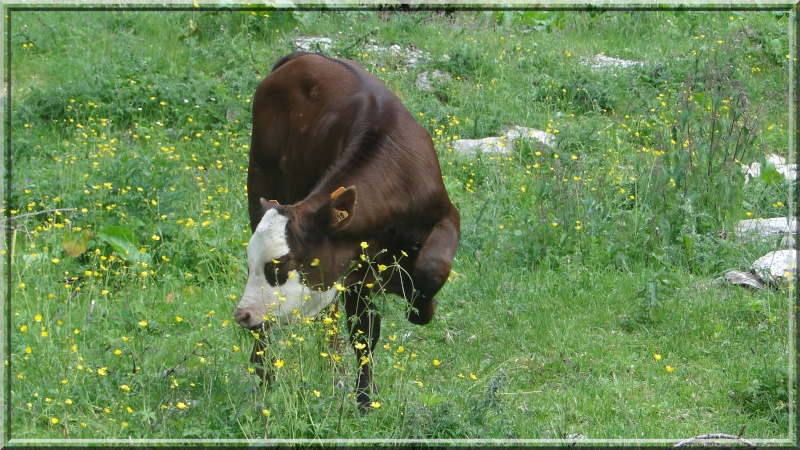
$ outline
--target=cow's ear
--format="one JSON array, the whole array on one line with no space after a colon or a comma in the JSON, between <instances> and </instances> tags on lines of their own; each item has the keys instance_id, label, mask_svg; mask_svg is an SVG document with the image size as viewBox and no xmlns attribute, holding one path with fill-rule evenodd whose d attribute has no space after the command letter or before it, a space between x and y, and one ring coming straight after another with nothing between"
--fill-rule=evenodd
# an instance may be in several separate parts
<instances>
[{"instance_id":1,"label":"cow's ear","mask_svg":"<svg viewBox=\"0 0 800 450\"><path fill-rule=\"evenodd\" d=\"M341 188L332 194L330 214L330 223L333 228L340 228L349 224L353 217L355 210L357 194L355 186L351 186L346 189Z\"/></svg>"},{"instance_id":2,"label":"cow's ear","mask_svg":"<svg viewBox=\"0 0 800 450\"><path fill-rule=\"evenodd\" d=\"M279 205L279 204L276 200L272 200L268 201L262 197L262 198L259 199L261 207L261 212L262 218L266 212L275 207Z\"/></svg>"}]
</instances>

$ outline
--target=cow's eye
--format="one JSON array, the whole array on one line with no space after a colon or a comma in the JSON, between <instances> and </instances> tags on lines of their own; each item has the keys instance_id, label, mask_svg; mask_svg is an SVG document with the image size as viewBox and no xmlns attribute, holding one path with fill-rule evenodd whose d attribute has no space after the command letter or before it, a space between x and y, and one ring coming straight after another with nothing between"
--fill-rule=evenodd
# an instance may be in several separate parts
<instances>
[{"instance_id":1,"label":"cow's eye","mask_svg":"<svg viewBox=\"0 0 800 450\"><path fill-rule=\"evenodd\" d=\"M273 259L265 263L264 268L264 276L271 285L284 284L287 279L287 264L290 259L288 255L277 259Z\"/></svg>"}]
</instances>

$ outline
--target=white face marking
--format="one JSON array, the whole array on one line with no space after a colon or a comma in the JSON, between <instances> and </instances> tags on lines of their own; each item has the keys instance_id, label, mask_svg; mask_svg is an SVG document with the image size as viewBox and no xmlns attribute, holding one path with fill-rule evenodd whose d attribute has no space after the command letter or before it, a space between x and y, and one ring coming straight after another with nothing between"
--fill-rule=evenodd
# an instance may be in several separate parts
<instances>
[{"instance_id":1,"label":"white face marking","mask_svg":"<svg viewBox=\"0 0 800 450\"><path fill-rule=\"evenodd\" d=\"M285 285L271 286L264 275L264 267L266 263L284 256L290 252L286 236L287 217L280 214L274 209L270 209L262 218L250 240L247 249L247 257L249 269L248 281L238 307L240 309L251 309L252 315L250 326L258 325L261 321L275 318L274 326L286 325L304 317L315 317L320 311L332 303L337 291L333 287L326 291L314 291L303 284L299 273L295 270L290 271Z\"/></svg>"}]
</instances>

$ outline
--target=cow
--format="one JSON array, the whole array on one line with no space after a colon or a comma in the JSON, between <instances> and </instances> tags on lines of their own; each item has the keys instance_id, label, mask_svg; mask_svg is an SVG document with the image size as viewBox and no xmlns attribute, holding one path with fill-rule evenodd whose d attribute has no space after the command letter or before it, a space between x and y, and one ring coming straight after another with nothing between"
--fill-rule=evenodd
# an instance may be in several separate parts
<instances>
[{"instance_id":1,"label":"cow","mask_svg":"<svg viewBox=\"0 0 800 450\"><path fill-rule=\"evenodd\" d=\"M351 60L331 58L319 53L294 52L280 59L257 87L252 104L253 122L247 179L248 209L252 234L247 247L248 281L233 317L241 327L268 335L270 329L317 315L340 298L347 316L348 331L357 361L355 398L361 411L368 410L374 390L371 355L380 337L381 319L370 296L381 291L407 299L407 320L420 326L432 321L437 303L435 296L448 279L460 239L460 214L448 197L431 136L414 118L402 102L382 82ZM271 382L270 370L264 359L265 343L257 339L250 357L262 382Z\"/></svg>"}]
</instances>

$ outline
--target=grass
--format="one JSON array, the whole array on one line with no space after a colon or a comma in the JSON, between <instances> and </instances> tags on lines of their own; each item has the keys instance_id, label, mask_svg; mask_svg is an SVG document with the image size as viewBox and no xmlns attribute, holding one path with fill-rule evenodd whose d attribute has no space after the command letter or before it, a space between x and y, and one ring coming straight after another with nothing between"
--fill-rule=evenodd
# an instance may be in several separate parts
<instances>
[{"instance_id":1,"label":"grass","mask_svg":"<svg viewBox=\"0 0 800 450\"><path fill-rule=\"evenodd\" d=\"M745 269L770 246L726 237L737 219L791 214L797 193L783 181L756 180L745 187L737 168L773 151L787 156L788 17L770 12L453 12L278 12L11 11L7 24L11 30L11 172L6 192L9 353L4 356L11 395L10 430L12 439L559 439L679 439L715 432L791 442L794 437L790 330L792 285L755 293L716 281L727 268ZM374 362L379 391L370 414L359 415L352 394L355 364L351 349L333 355L322 336L346 323L318 319L278 331L270 351L280 363L273 387L260 389L247 359L254 338L230 318L246 279L245 245L249 237L244 199L251 96L258 82L299 36L332 36L331 54L353 58L383 79L434 137L449 193L462 214L462 243L433 324L419 328L406 322L398 298L377 297L385 325ZM507 155L457 155L448 148L451 140L497 135L507 123L540 128L558 136L555 150L525 141ZM584 62L599 53L644 62L639 68L594 71ZM414 47L425 56L416 67L367 45ZM418 72L436 69L453 76L427 93L413 87ZM735 129L734 138L709 140ZM750 107L735 107L739 95Z\"/></svg>"}]
</instances>

